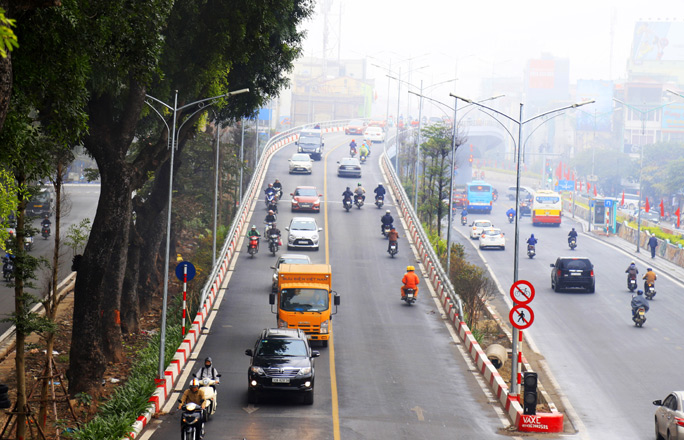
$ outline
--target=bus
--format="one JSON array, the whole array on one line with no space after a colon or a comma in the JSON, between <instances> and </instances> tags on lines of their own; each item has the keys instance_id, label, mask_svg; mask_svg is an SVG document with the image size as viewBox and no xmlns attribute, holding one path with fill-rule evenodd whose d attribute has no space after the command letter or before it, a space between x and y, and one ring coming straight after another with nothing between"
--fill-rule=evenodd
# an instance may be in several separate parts
<instances>
[{"instance_id":1,"label":"bus","mask_svg":"<svg viewBox=\"0 0 684 440\"><path fill-rule=\"evenodd\" d=\"M561 222L562 208L562 200L559 193L549 190L539 190L534 193L532 207L532 222L534 226L545 225L551 225L560 226Z\"/></svg>"},{"instance_id":2,"label":"bus","mask_svg":"<svg viewBox=\"0 0 684 440\"><path fill-rule=\"evenodd\" d=\"M472 181L467 184L467 193L468 211L479 211L487 213L491 213L493 200L492 191L492 186L484 181Z\"/></svg>"}]
</instances>

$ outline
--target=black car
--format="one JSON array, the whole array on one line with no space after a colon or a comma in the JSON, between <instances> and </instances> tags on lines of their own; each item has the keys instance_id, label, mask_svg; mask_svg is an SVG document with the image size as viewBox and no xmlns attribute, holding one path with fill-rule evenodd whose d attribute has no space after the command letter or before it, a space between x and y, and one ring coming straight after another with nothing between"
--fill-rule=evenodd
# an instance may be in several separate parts
<instances>
[{"instance_id":1,"label":"black car","mask_svg":"<svg viewBox=\"0 0 684 440\"><path fill-rule=\"evenodd\" d=\"M254 350L248 348L244 353L251 357L251 363L248 373L248 403L258 403L259 393L266 391L292 391L301 393L304 403L308 405L313 404L314 396L314 359L320 355L319 351L311 350L306 334L300 329L264 329L255 344Z\"/></svg>"},{"instance_id":2,"label":"black car","mask_svg":"<svg viewBox=\"0 0 684 440\"><path fill-rule=\"evenodd\" d=\"M585 257L559 257L555 264L551 264L552 269L551 276L551 287L556 292L566 288L582 288L591 293L595 293L595 281L593 265L589 259Z\"/></svg>"}]
</instances>

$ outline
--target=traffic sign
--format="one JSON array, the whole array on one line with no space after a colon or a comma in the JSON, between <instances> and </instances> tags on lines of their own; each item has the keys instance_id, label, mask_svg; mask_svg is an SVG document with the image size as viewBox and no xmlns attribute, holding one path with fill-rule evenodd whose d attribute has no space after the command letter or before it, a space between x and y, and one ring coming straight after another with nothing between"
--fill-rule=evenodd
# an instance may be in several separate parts
<instances>
[{"instance_id":1,"label":"traffic sign","mask_svg":"<svg viewBox=\"0 0 684 440\"><path fill-rule=\"evenodd\" d=\"M196 269L192 263L184 261L177 265L175 271L177 278L181 281L183 281L184 273L184 268L187 267L187 281L191 281L194 277L196 273Z\"/></svg>"},{"instance_id":2,"label":"traffic sign","mask_svg":"<svg viewBox=\"0 0 684 440\"><path fill-rule=\"evenodd\" d=\"M530 303L534 298L535 294L535 290L533 286L529 281L523 280L519 280L512 284L510 291L510 296L515 304L522 304L524 305Z\"/></svg>"},{"instance_id":3,"label":"traffic sign","mask_svg":"<svg viewBox=\"0 0 684 440\"><path fill-rule=\"evenodd\" d=\"M526 305L522 304L516 304L511 310L509 314L509 320L514 327L520 330L523 330L531 326L534 320L534 314L531 308Z\"/></svg>"}]
</instances>

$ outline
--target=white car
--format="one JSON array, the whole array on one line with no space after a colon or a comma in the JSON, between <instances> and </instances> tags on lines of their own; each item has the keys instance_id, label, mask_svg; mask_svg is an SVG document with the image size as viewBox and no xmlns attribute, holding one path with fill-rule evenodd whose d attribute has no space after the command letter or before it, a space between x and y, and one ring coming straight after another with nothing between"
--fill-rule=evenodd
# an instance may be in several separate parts
<instances>
[{"instance_id":1,"label":"white car","mask_svg":"<svg viewBox=\"0 0 684 440\"><path fill-rule=\"evenodd\" d=\"M656 438L661 439L684 439L684 391L676 391L671 393L663 400L657 400L652 403L658 407L655 413L655 430Z\"/></svg>"},{"instance_id":2,"label":"white car","mask_svg":"<svg viewBox=\"0 0 684 440\"><path fill-rule=\"evenodd\" d=\"M364 133L364 140L370 142L376 142L380 143L385 141L385 133L381 127L377 127L371 126L372 127L367 127Z\"/></svg>"},{"instance_id":3,"label":"white car","mask_svg":"<svg viewBox=\"0 0 684 440\"><path fill-rule=\"evenodd\" d=\"M489 247L494 247L499 248L503 250L505 249L505 240L504 233L500 229L496 228L485 228L482 233L479 239L479 248L482 249Z\"/></svg>"},{"instance_id":4,"label":"white car","mask_svg":"<svg viewBox=\"0 0 684 440\"><path fill-rule=\"evenodd\" d=\"M308 154L300 153L295 153L289 160L289 174L300 173L304 173L311 174L313 161Z\"/></svg>"},{"instance_id":5,"label":"white car","mask_svg":"<svg viewBox=\"0 0 684 440\"><path fill-rule=\"evenodd\" d=\"M311 217L293 217L289 226L285 228L288 232L288 242L287 246L288 250L294 248L311 248L315 250L319 250L319 233L323 229L318 227L315 219Z\"/></svg>"},{"instance_id":6,"label":"white car","mask_svg":"<svg viewBox=\"0 0 684 440\"><path fill-rule=\"evenodd\" d=\"M275 293L277 286L279 269L282 264L311 264L310 256L299 254L287 254L287 253L280 256L275 265L270 268L274 270L272 281L272 289Z\"/></svg>"},{"instance_id":7,"label":"white car","mask_svg":"<svg viewBox=\"0 0 684 440\"><path fill-rule=\"evenodd\" d=\"M479 239L482 234L484 228L490 228L494 226L489 220L481 219L472 221L474 222L471 224L470 239Z\"/></svg>"}]
</instances>

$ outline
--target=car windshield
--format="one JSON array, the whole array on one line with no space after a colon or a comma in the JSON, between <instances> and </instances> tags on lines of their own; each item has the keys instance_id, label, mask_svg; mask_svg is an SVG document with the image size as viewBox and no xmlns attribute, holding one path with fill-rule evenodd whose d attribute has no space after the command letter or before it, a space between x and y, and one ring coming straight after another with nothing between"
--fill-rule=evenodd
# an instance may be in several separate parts
<instances>
[{"instance_id":1,"label":"car windshield","mask_svg":"<svg viewBox=\"0 0 684 440\"><path fill-rule=\"evenodd\" d=\"M280 306L283 311L323 311L327 310L329 306L328 297L328 292L323 289L283 289L281 292Z\"/></svg>"},{"instance_id":2,"label":"car windshield","mask_svg":"<svg viewBox=\"0 0 684 440\"><path fill-rule=\"evenodd\" d=\"M352 126L362 126L364 125L363 121L359 120L353 120L347 125Z\"/></svg>"},{"instance_id":3,"label":"car windshield","mask_svg":"<svg viewBox=\"0 0 684 440\"><path fill-rule=\"evenodd\" d=\"M282 258L279 260L278 267L282 264L310 264L310 260L308 258L298 257L285 257L287 258Z\"/></svg>"},{"instance_id":4,"label":"car windshield","mask_svg":"<svg viewBox=\"0 0 684 440\"><path fill-rule=\"evenodd\" d=\"M561 262L561 268L567 270L591 270L591 264L588 260L574 259L572 260L565 260Z\"/></svg>"},{"instance_id":5,"label":"car windshield","mask_svg":"<svg viewBox=\"0 0 684 440\"><path fill-rule=\"evenodd\" d=\"M291 160L294 161L305 161L307 162L311 160L309 155L303 154L296 154L292 156Z\"/></svg>"},{"instance_id":6,"label":"car windshield","mask_svg":"<svg viewBox=\"0 0 684 440\"><path fill-rule=\"evenodd\" d=\"M307 349L305 341L293 339L264 339L259 342L259 345L257 351L256 350L257 356L289 356L304 357L308 355Z\"/></svg>"},{"instance_id":7,"label":"car windshield","mask_svg":"<svg viewBox=\"0 0 684 440\"><path fill-rule=\"evenodd\" d=\"M311 221L303 220L296 220L291 223L290 230L314 231L317 229L316 226L315 222Z\"/></svg>"},{"instance_id":8,"label":"car windshield","mask_svg":"<svg viewBox=\"0 0 684 440\"><path fill-rule=\"evenodd\" d=\"M304 136L300 136L299 141L300 143L307 144L316 144L320 143L320 138L319 136L311 135L302 135Z\"/></svg>"},{"instance_id":9,"label":"car windshield","mask_svg":"<svg viewBox=\"0 0 684 440\"><path fill-rule=\"evenodd\" d=\"M295 191L295 196L309 196L316 197L318 194L316 190L312 188L300 188Z\"/></svg>"},{"instance_id":10,"label":"car windshield","mask_svg":"<svg viewBox=\"0 0 684 440\"><path fill-rule=\"evenodd\" d=\"M48 202L50 197L48 192L46 190L35 195L33 199L31 200L34 202L40 203L44 203Z\"/></svg>"},{"instance_id":11,"label":"car windshield","mask_svg":"<svg viewBox=\"0 0 684 440\"><path fill-rule=\"evenodd\" d=\"M488 221L476 221L474 225L477 227L486 227L491 225L492 224Z\"/></svg>"},{"instance_id":12,"label":"car windshield","mask_svg":"<svg viewBox=\"0 0 684 440\"><path fill-rule=\"evenodd\" d=\"M472 185L469 187L469 191L472 192L484 193L491 192L491 187L488 185Z\"/></svg>"},{"instance_id":13,"label":"car windshield","mask_svg":"<svg viewBox=\"0 0 684 440\"><path fill-rule=\"evenodd\" d=\"M497 236L501 234L501 231L497 229L491 229L489 230L485 230L482 232L486 235L491 236Z\"/></svg>"},{"instance_id":14,"label":"car windshield","mask_svg":"<svg viewBox=\"0 0 684 440\"><path fill-rule=\"evenodd\" d=\"M535 199L537 203L544 204L554 204L559 202L560 198L556 196L537 196Z\"/></svg>"}]
</instances>

